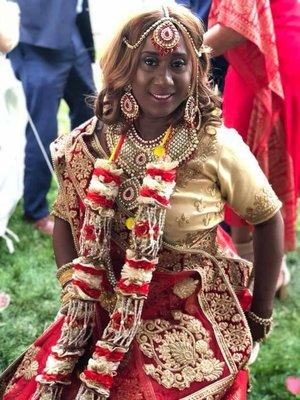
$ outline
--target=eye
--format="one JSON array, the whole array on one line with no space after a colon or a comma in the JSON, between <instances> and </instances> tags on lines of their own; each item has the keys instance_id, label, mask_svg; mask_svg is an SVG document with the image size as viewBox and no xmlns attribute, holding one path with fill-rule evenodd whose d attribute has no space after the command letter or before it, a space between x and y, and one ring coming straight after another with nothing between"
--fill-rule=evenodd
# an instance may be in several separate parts
<instances>
[{"instance_id":1,"label":"eye","mask_svg":"<svg viewBox=\"0 0 300 400\"><path fill-rule=\"evenodd\" d=\"M171 67L174 68L180 68L184 67L187 63L186 60L185 60L181 58L177 59L173 59L171 62Z\"/></svg>"},{"instance_id":2,"label":"eye","mask_svg":"<svg viewBox=\"0 0 300 400\"><path fill-rule=\"evenodd\" d=\"M143 59L143 63L150 67L153 67L158 65L158 61L157 58L148 56Z\"/></svg>"}]
</instances>

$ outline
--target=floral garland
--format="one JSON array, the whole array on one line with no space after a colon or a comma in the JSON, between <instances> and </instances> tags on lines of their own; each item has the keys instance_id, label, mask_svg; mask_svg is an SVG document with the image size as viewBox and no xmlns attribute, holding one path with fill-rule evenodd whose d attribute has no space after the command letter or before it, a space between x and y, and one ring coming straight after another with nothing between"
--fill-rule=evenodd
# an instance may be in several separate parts
<instances>
[{"instance_id":1,"label":"floral garland","mask_svg":"<svg viewBox=\"0 0 300 400\"><path fill-rule=\"evenodd\" d=\"M78 400L96 400L108 398L118 367L129 347L139 327L144 302L147 297L151 280L158 261L157 255L161 245L166 211L170 205L170 201L175 185L177 162L172 162L168 156L164 156L164 151L160 151L161 156L158 161L147 165L138 200L139 205L132 232L132 246L127 251L120 278L116 285L117 300L116 305L101 339L97 341L92 357L88 362L87 367L80 376L82 383L76 398ZM109 160L97 159L95 165L91 181L87 191L85 203L87 207L80 240L80 257L73 261L74 270L70 287L71 299L63 325L61 336L48 357L42 374L37 376L38 387L33 398L41 400L60 400L64 385L70 384L70 376L78 359L83 353L86 344L92 332L92 327L95 314L95 304L103 292L102 284L110 251L110 240L111 224L114 213L113 209L120 184L120 177L122 170L117 168L115 162L124 141L123 135ZM163 147L172 132L170 127L162 140Z\"/></svg>"}]
</instances>

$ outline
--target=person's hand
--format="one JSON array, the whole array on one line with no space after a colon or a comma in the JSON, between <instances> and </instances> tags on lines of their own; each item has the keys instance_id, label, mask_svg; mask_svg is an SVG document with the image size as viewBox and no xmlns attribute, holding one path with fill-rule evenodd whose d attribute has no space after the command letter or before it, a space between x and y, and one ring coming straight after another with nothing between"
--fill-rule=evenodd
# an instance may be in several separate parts
<instances>
[{"instance_id":1,"label":"person's hand","mask_svg":"<svg viewBox=\"0 0 300 400\"><path fill-rule=\"evenodd\" d=\"M257 342L261 341L264 337L264 327L251 320L251 319L247 317L247 321L249 326L253 341L257 341Z\"/></svg>"},{"instance_id":2,"label":"person's hand","mask_svg":"<svg viewBox=\"0 0 300 400\"><path fill-rule=\"evenodd\" d=\"M247 320L250 330L252 337L254 342L260 342L264 340L267 336L270 331L271 327L271 323L270 322L270 326L266 327L259 323L253 320L253 318L251 318L250 319L249 314L246 313L246 316Z\"/></svg>"},{"instance_id":3,"label":"person's hand","mask_svg":"<svg viewBox=\"0 0 300 400\"><path fill-rule=\"evenodd\" d=\"M20 13L20 9L17 3L4 1L0 1L0 52L7 53L13 49L17 44L19 40L19 35Z\"/></svg>"}]
</instances>

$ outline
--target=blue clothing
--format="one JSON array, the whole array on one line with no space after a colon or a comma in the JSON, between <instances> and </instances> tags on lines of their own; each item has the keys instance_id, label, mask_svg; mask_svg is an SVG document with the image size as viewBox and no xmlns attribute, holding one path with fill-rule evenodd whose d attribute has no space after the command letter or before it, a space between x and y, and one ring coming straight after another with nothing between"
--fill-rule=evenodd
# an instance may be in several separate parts
<instances>
[{"instance_id":1,"label":"blue clothing","mask_svg":"<svg viewBox=\"0 0 300 400\"><path fill-rule=\"evenodd\" d=\"M178 4L181 4L189 8L203 23L206 30L208 25L208 20L211 4L211 0L177 0ZM223 92L226 72L227 72L228 64L226 60L223 56L219 56L212 59L212 69L211 67L212 74L212 78L215 85L217 85L221 93Z\"/></svg>"},{"instance_id":2,"label":"blue clothing","mask_svg":"<svg viewBox=\"0 0 300 400\"><path fill-rule=\"evenodd\" d=\"M69 106L72 129L77 126L93 115L93 110L85 104L85 95L91 95L95 93L91 64L93 56L93 45L86 0L83 4L83 12L77 15L76 8L77 0L18 0L21 11L21 36L19 45L10 54L10 59L16 75L22 82L26 98L27 108L36 127L48 155L50 157L49 145L57 136L57 113L60 101L63 97ZM51 175L34 136L32 129L28 123L26 131L24 194L24 215L26 219L37 220L46 216L49 212L46 197L51 181Z\"/></svg>"},{"instance_id":3,"label":"blue clothing","mask_svg":"<svg viewBox=\"0 0 300 400\"><path fill-rule=\"evenodd\" d=\"M207 27L208 21L208 17L211 5L211 0L178 0L178 3L184 5L194 13L203 23L205 27L206 29Z\"/></svg>"}]
</instances>

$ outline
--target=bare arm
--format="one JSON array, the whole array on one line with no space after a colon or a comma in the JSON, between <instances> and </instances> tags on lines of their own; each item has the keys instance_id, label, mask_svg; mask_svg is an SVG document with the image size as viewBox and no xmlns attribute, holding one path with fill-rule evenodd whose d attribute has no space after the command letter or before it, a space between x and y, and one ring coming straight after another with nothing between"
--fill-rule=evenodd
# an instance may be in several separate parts
<instances>
[{"instance_id":1,"label":"bare arm","mask_svg":"<svg viewBox=\"0 0 300 400\"><path fill-rule=\"evenodd\" d=\"M269 220L254 227L253 239L254 249L254 264L255 274L253 298L251 309L255 314L261 317L266 318L270 317L272 313L277 280L280 271L283 253L283 220L280 211L279 211ZM254 339L260 338L262 333L262 327L249 321L250 326Z\"/></svg>"},{"instance_id":2,"label":"bare arm","mask_svg":"<svg viewBox=\"0 0 300 400\"><path fill-rule=\"evenodd\" d=\"M74 259L78 257L77 251L76 251L72 235L71 228L68 222L60 218L56 217L55 218L54 230L53 237L53 245L57 266L58 268L65 264L70 262Z\"/></svg>"},{"instance_id":3,"label":"bare arm","mask_svg":"<svg viewBox=\"0 0 300 400\"><path fill-rule=\"evenodd\" d=\"M217 24L208 29L208 30L204 35L204 44L212 48L213 52L212 55L217 56L221 55L228 50L237 46L245 42L247 39L243 36L234 30L221 24Z\"/></svg>"}]
</instances>

